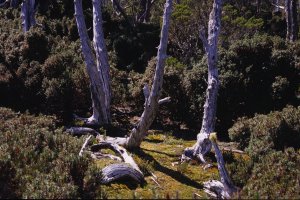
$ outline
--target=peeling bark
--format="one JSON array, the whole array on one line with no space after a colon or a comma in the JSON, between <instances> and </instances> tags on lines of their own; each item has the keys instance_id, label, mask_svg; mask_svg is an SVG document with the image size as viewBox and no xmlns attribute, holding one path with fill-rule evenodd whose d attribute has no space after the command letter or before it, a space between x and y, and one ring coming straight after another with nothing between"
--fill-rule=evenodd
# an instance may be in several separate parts
<instances>
[{"instance_id":1,"label":"peeling bark","mask_svg":"<svg viewBox=\"0 0 300 200\"><path fill-rule=\"evenodd\" d=\"M105 42L103 34L102 25L101 6L99 0L93 0L93 25L94 37L93 41L97 59L95 60L98 62L95 62L89 39L87 32L83 13L82 4L82 0L74 0L75 12L75 16L79 34L86 67L90 81L91 98L92 98L93 115L89 118L84 120L85 123L89 125L99 125L111 123L110 104L111 98L109 70L107 51L105 46Z\"/></svg>"},{"instance_id":2,"label":"peeling bark","mask_svg":"<svg viewBox=\"0 0 300 200\"><path fill-rule=\"evenodd\" d=\"M170 23L170 19L172 8L172 0L166 0L163 18L163 23L161 33L161 37L157 55L157 61L154 79L150 94L149 95L149 90L147 85L144 86L145 104L144 111L136 127L132 129L131 133L125 145L126 147L130 148L139 147L142 141L146 135L148 130L150 126L154 120L159 107L159 103L163 81L163 78L166 55L168 39L168 32Z\"/></svg>"},{"instance_id":3,"label":"peeling bark","mask_svg":"<svg viewBox=\"0 0 300 200\"><path fill-rule=\"evenodd\" d=\"M208 30L208 37L207 39L203 30L200 31L200 37L202 41L207 57L208 71L208 86L206 92L206 100L204 106L204 110L202 122L202 126L200 132L197 136L197 141L195 145L191 148L187 148L182 156L182 160L188 157L196 157L203 162L205 162L204 155L211 150L211 143L209 139L210 133L214 131L215 125L216 116L217 98L219 83L217 64L217 51L218 37L220 32L221 24L221 20L222 0L214 0L213 7L209 17Z\"/></svg>"}]
</instances>

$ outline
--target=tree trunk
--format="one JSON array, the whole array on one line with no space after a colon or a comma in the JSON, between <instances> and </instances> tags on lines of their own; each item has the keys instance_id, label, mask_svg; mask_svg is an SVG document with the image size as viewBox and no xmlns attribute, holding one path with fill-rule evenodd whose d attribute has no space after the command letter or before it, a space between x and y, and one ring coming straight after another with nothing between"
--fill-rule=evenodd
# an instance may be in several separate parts
<instances>
[{"instance_id":1,"label":"tree trunk","mask_svg":"<svg viewBox=\"0 0 300 200\"><path fill-rule=\"evenodd\" d=\"M109 68L107 52L105 46L105 44L102 27L102 23L101 8L99 0L93 0L93 12L94 48L96 53L97 61L97 65L95 62L92 50L90 44L90 40L87 33L86 26L84 19L83 11L82 6L82 0L74 0L75 10L75 16L77 24L79 34L86 67L90 81L90 86L92 102L93 111L93 115L89 118L85 120L86 124L91 125L99 125L106 124L111 122L110 107L111 96L109 80Z\"/></svg>"},{"instance_id":2,"label":"tree trunk","mask_svg":"<svg viewBox=\"0 0 300 200\"><path fill-rule=\"evenodd\" d=\"M203 162L205 161L203 156L211 150L211 143L209 139L210 133L214 131L215 125L216 112L217 102L217 97L219 85L218 73L217 64L217 48L218 38L220 30L221 24L221 18L222 0L214 0L213 8L210 14L208 26L208 38L207 40L203 31L200 34L206 53L207 57L208 71L208 86L206 92L206 100L204 106L204 112L203 116L202 125L200 132L197 136L197 141L195 145L191 148L186 149L183 156L192 157L190 156L197 157Z\"/></svg>"},{"instance_id":3,"label":"tree trunk","mask_svg":"<svg viewBox=\"0 0 300 200\"><path fill-rule=\"evenodd\" d=\"M30 27L36 25L35 14L35 0L25 0L22 2L21 11L21 15L23 30L25 32L29 31Z\"/></svg>"},{"instance_id":4,"label":"tree trunk","mask_svg":"<svg viewBox=\"0 0 300 200\"><path fill-rule=\"evenodd\" d=\"M206 192L216 198L221 199L229 199L236 191L237 193L237 187L235 187L230 178L226 169L224 160L221 152L217 144L216 133L213 133L216 135L211 135L210 139L214 148L215 152L215 156L217 161L219 174L220 174L221 182L220 181L212 180L204 183L205 192Z\"/></svg>"},{"instance_id":5,"label":"tree trunk","mask_svg":"<svg viewBox=\"0 0 300 200\"><path fill-rule=\"evenodd\" d=\"M159 104L159 100L161 95L161 91L163 82L163 78L166 55L168 39L168 33L172 8L172 0L166 0L163 18L163 23L161 33L161 37L157 55L157 61L154 79L150 95L149 94L149 90L147 85L144 86L145 104L144 111L141 117L137 126L132 129L130 136L127 140L125 146L129 147L127 148L139 147L147 132L150 126L154 120L158 110Z\"/></svg>"},{"instance_id":6,"label":"tree trunk","mask_svg":"<svg viewBox=\"0 0 300 200\"><path fill-rule=\"evenodd\" d=\"M286 40L292 42L296 40L297 40L298 36L299 26L298 28L297 11L297 0L285 0L285 7L286 21L287 27Z\"/></svg>"}]
</instances>

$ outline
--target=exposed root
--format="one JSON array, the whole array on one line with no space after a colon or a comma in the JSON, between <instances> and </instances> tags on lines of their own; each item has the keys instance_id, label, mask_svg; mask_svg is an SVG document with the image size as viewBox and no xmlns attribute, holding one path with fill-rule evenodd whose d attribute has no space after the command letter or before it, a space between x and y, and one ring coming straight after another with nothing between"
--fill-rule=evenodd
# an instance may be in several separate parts
<instances>
[{"instance_id":1,"label":"exposed root","mask_svg":"<svg viewBox=\"0 0 300 200\"><path fill-rule=\"evenodd\" d=\"M89 126L99 126L100 124L98 120L93 116L92 116L88 118L84 118L79 116L75 114L73 114L74 119L82 121L84 124L84 125Z\"/></svg>"},{"instance_id":2,"label":"exposed root","mask_svg":"<svg viewBox=\"0 0 300 200\"><path fill-rule=\"evenodd\" d=\"M206 163L206 161L204 158L205 155L209 152L210 152L212 145L209 139L210 138L204 137L200 138L198 138L196 143L193 147L189 147L185 149L181 157L181 162L183 162L193 160L198 160L202 162L202 163ZM201 135L200 133L199 135Z\"/></svg>"}]
</instances>

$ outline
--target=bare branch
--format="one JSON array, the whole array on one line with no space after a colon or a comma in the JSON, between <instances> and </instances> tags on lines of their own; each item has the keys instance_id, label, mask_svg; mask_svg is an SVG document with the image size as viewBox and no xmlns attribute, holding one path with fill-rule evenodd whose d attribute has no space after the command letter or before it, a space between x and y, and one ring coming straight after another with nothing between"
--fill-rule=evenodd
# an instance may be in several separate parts
<instances>
[{"instance_id":1,"label":"bare branch","mask_svg":"<svg viewBox=\"0 0 300 200\"><path fill-rule=\"evenodd\" d=\"M87 145L92 136L91 134L88 138L87 137L83 145L82 146L81 151L80 149L79 156L81 157L83 153L83 152Z\"/></svg>"},{"instance_id":2,"label":"bare branch","mask_svg":"<svg viewBox=\"0 0 300 200\"><path fill-rule=\"evenodd\" d=\"M84 135L91 134L95 136L99 135L99 132L98 132L91 128L85 127L71 127L67 129L66 128L66 132L67 132L75 136L79 136Z\"/></svg>"},{"instance_id":3,"label":"bare branch","mask_svg":"<svg viewBox=\"0 0 300 200\"><path fill-rule=\"evenodd\" d=\"M166 103L167 103L171 102L171 97L165 97L167 98L160 99L158 102L159 105Z\"/></svg>"},{"instance_id":4,"label":"bare branch","mask_svg":"<svg viewBox=\"0 0 300 200\"><path fill-rule=\"evenodd\" d=\"M145 84L143 88L143 93L145 98L145 102L144 104L146 107L150 93L149 87L148 84Z\"/></svg>"},{"instance_id":5,"label":"bare branch","mask_svg":"<svg viewBox=\"0 0 300 200\"><path fill-rule=\"evenodd\" d=\"M276 5L278 4L270 3L277 8L284 10L286 8L284 6Z\"/></svg>"}]
</instances>

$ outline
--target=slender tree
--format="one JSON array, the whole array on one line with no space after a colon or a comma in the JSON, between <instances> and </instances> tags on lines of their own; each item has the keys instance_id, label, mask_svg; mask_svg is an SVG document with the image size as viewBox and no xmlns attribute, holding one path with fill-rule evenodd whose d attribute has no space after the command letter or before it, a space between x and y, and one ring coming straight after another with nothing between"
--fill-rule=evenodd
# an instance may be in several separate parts
<instances>
[{"instance_id":1,"label":"slender tree","mask_svg":"<svg viewBox=\"0 0 300 200\"><path fill-rule=\"evenodd\" d=\"M106 49L103 31L102 22L101 4L100 0L93 0L93 34L94 32L93 43L94 49L96 56L96 62L95 60L88 35L84 18L82 6L82 0L74 0L75 10L75 15L83 53L86 66L90 82L90 86L92 102L93 113L91 117L87 119L84 119L85 123L91 125L98 125L107 124L111 122L110 106L111 98L110 82L109 67L107 51Z\"/></svg>"},{"instance_id":2,"label":"slender tree","mask_svg":"<svg viewBox=\"0 0 300 200\"><path fill-rule=\"evenodd\" d=\"M219 148L217 142L217 138L216 133L211 133L210 137L210 141L211 141L215 151L215 157L217 161L218 169L221 181L213 180L208 181L204 183L205 192L206 192L210 195L214 196L215 198L222 199L230 199L232 195L236 192L237 192L237 188L232 182L226 169L225 164L222 153Z\"/></svg>"},{"instance_id":3,"label":"slender tree","mask_svg":"<svg viewBox=\"0 0 300 200\"><path fill-rule=\"evenodd\" d=\"M124 165L123 163L109 165L102 170L102 175L103 177L101 181L104 183L108 183L124 177L130 177L137 182L141 182L145 177L131 156L127 153L125 148L120 146L121 145L130 148L139 147L146 134L156 115L160 104L171 101L169 97L160 100L163 77L165 63L168 39L168 34L172 5L172 0L166 0L163 18L160 43L157 55L157 63L153 82L151 92L149 90L148 85L144 85L145 104L144 111L137 126L131 131L130 137L126 138L118 138L106 136L102 136L93 129L84 127L73 127L67 130L69 132L74 135L79 135L87 133L97 135L97 137L101 142L91 147L92 157L96 159L100 159L104 157L108 157L112 159L116 159L128 163ZM75 13L83 51L88 72L91 80L91 84L97 84L100 88L99 92L104 92L106 86L100 80L98 83L96 65L93 58L83 16L81 0L74 0L75 6ZM100 21L99 10L94 9L93 16L94 14L94 29L99 31L101 24L98 22ZM108 148L112 150L116 153L122 157L107 154L103 155L99 150L104 148ZM97 48L100 44L99 42L95 42L99 39L99 32L94 33L94 46ZM90 138L89 136L81 148L79 155L82 155L83 151L86 147ZM99 62L104 62L100 59L107 59L107 57L99 58L102 51L97 52L97 49L96 50L96 55ZM100 7L99 0L93 0L94 7ZM96 103L102 99L93 99L92 101ZM103 71L104 73L109 71Z\"/></svg>"},{"instance_id":4,"label":"slender tree","mask_svg":"<svg viewBox=\"0 0 300 200\"><path fill-rule=\"evenodd\" d=\"M286 40L292 42L298 39L298 34L299 30L298 21L297 16L298 18L297 9L297 0L285 0L285 7L286 21L287 27Z\"/></svg>"},{"instance_id":5,"label":"slender tree","mask_svg":"<svg viewBox=\"0 0 300 200\"><path fill-rule=\"evenodd\" d=\"M218 39L220 31L221 25L221 20L222 0L214 0L213 7L209 17L208 28L208 37L206 38L205 34L204 29L200 30L200 37L202 41L207 57L208 73L208 86L206 92L206 100L204 106L204 111L203 115L202 126L200 132L197 136L197 142L193 147L185 149L184 153L182 157L184 159L188 158L197 157L203 162L205 161L203 156L211 150L212 145L209 139L210 133L214 132L216 116L217 103L217 99L219 84L218 72L217 65L217 57L218 59L217 51Z\"/></svg>"},{"instance_id":6,"label":"slender tree","mask_svg":"<svg viewBox=\"0 0 300 200\"><path fill-rule=\"evenodd\" d=\"M149 90L148 85L145 85L143 90L145 98L145 104L144 111L136 127L132 129L130 136L126 142L126 146L131 148L134 147L139 147L147 132L149 128L153 122L155 118L160 104L170 101L169 97L160 100L162 86L163 82L163 78L165 63L167 57L166 53L167 51L168 35L170 23L170 17L172 10L172 0L167 0L165 6L164 14L163 19L163 23L161 33L160 46L159 44L157 55L157 61L155 73L153 82L151 92Z\"/></svg>"},{"instance_id":7,"label":"slender tree","mask_svg":"<svg viewBox=\"0 0 300 200\"><path fill-rule=\"evenodd\" d=\"M30 27L36 25L35 14L35 0L23 0L21 7L21 15L23 31L25 32L29 31Z\"/></svg>"}]
</instances>

